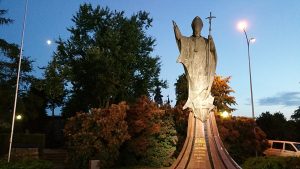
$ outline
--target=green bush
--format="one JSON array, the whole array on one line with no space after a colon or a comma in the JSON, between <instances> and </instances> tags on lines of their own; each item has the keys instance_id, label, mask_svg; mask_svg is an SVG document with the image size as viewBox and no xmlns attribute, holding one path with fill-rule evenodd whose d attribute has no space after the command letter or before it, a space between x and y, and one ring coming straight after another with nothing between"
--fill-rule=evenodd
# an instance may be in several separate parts
<instances>
[{"instance_id":1,"label":"green bush","mask_svg":"<svg viewBox=\"0 0 300 169\"><path fill-rule=\"evenodd\" d=\"M258 157L256 158L250 158L247 160L246 161L243 166L243 169L300 169L300 158L296 157Z\"/></svg>"},{"instance_id":2,"label":"green bush","mask_svg":"<svg viewBox=\"0 0 300 169\"><path fill-rule=\"evenodd\" d=\"M11 163L7 163L7 161L3 160L0 161L0 169L52 169L53 167L52 163L48 161L42 160L35 160L23 159L25 160L13 161L9 162Z\"/></svg>"}]
</instances>

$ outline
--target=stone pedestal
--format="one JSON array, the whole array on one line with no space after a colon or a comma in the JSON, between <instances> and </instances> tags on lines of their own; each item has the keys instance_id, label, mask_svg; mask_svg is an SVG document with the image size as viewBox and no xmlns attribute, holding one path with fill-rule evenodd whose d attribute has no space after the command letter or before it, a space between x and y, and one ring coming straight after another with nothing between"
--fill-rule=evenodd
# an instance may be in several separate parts
<instances>
[{"instance_id":1,"label":"stone pedestal","mask_svg":"<svg viewBox=\"0 0 300 169\"><path fill-rule=\"evenodd\" d=\"M193 113L190 113L188 123L187 135L186 140L180 154L174 164L169 168L174 169L238 169L240 168L234 161L230 156L223 145L221 140L219 136L214 114L212 111L208 120L204 123L198 119L194 117Z\"/></svg>"}]
</instances>

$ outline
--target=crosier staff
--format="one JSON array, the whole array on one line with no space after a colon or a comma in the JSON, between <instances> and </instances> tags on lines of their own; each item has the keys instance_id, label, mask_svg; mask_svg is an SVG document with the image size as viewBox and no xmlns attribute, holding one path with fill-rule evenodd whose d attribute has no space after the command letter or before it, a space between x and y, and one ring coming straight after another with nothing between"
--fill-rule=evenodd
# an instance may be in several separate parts
<instances>
[{"instance_id":1,"label":"crosier staff","mask_svg":"<svg viewBox=\"0 0 300 169\"><path fill-rule=\"evenodd\" d=\"M212 19L216 18L214 15L213 17L211 12L210 11L210 16L205 19L208 19L209 21L209 30L208 41L207 56L207 66L211 65L210 64L210 48L211 34L211 29L212 31L211 27L211 23ZM210 72L208 76L207 77L209 82L210 78ZM209 92L206 94L209 95Z\"/></svg>"}]
</instances>

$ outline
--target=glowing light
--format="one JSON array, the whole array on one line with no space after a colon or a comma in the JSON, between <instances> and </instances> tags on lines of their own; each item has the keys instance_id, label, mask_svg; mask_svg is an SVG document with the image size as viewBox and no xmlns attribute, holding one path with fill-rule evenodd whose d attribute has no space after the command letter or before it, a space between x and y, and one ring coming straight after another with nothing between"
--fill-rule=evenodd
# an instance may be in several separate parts
<instances>
[{"instance_id":1,"label":"glowing light","mask_svg":"<svg viewBox=\"0 0 300 169\"><path fill-rule=\"evenodd\" d=\"M52 43L52 41L50 40L48 40L46 41L47 45L51 45Z\"/></svg>"},{"instance_id":2,"label":"glowing light","mask_svg":"<svg viewBox=\"0 0 300 169\"><path fill-rule=\"evenodd\" d=\"M17 115L16 118L17 120L21 120L22 119L22 115Z\"/></svg>"},{"instance_id":3,"label":"glowing light","mask_svg":"<svg viewBox=\"0 0 300 169\"><path fill-rule=\"evenodd\" d=\"M256 39L254 38L250 38L250 42L253 43L257 42L256 41Z\"/></svg>"},{"instance_id":4,"label":"glowing light","mask_svg":"<svg viewBox=\"0 0 300 169\"><path fill-rule=\"evenodd\" d=\"M237 24L237 28L242 31L244 31L247 27L247 22L245 21L241 21Z\"/></svg>"},{"instance_id":5,"label":"glowing light","mask_svg":"<svg viewBox=\"0 0 300 169\"><path fill-rule=\"evenodd\" d=\"M220 114L222 118L226 118L230 117L230 113L229 113L226 111L222 112Z\"/></svg>"}]
</instances>

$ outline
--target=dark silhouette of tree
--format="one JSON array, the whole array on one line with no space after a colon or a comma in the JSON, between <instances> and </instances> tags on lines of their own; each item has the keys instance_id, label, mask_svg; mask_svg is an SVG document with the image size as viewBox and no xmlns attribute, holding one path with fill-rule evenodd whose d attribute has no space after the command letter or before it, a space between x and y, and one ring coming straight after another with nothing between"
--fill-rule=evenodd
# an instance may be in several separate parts
<instances>
[{"instance_id":1,"label":"dark silhouette of tree","mask_svg":"<svg viewBox=\"0 0 300 169\"><path fill-rule=\"evenodd\" d=\"M162 100L163 95L161 93L161 86L164 84L160 84L158 80L155 85L154 94L154 100L158 105L162 105L163 103L163 98Z\"/></svg>"},{"instance_id":2,"label":"dark silhouette of tree","mask_svg":"<svg viewBox=\"0 0 300 169\"><path fill-rule=\"evenodd\" d=\"M4 15L9 11L2 9L0 9L0 25L7 24L9 24L13 22L13 20L9 18L4 17Z\"/></svg>"},{"instance_id":3,"label":"dark silhouette of tree","mask_svg":"<svg viewBox=\"0 0 300 169\"><path fill-rule=\"evenodd\" d=\"M44 76L45 80L44 78L42 82L43 83L42 90L44 91L47 102L48 102L47 107L48 108L51 110L52 114L52 116L54 116L55 108L61 106L62 106L66 92L64 84L64 80L60 73L58 69L57 70L58 66L56 61L54 58L48 65L45 70Z\"/></svg>"},{"instance_id":4,"label":"dark silhouette of tree","mask_svg":"<svg viewBox=\"0 0 300 169\"><path fill-rule=\"evenodd\" d=\"M186 102L188 97L188 85L187 80L185 74L183 74L179 76L175 84L176 101L176 105L180 104L182 102Z\"/></svg>"},{"instance_id":5,"label":"dark silhouette of tree","mask_svg":"<svg viewBox=\"0 0 300 169\"><path fill-rule=\"evenodd\" d=\"M160 58L151 56L155 43L155 39L145 33L151 26L152 20L147 12L140 11L127 18L123 11L112 11L108 8L102 8L98 6L94 8L89 4L84 4L80 6L79 10L74 16L72 20L75 25L67 29L71 35L67 40L58 39L58 47L54 57L58 63L60 71L64 79L65 83L69 85L69 89L68 98L63 109L64 116L72 116L75 112L82 111L87 111L88 107L107 107L113 103L117 103L121 101L133 102L142 95L150 96L153 95L160 72ZM166 82L159 79L159 87L164 88Z\"/></svg>"},{"instance_id":6,"label":"dark silhouette of tree","mask_svg":"<svg viewBox=\"0 0 300 169\"><path fill-rule=\"evenodd\" d=\"M11 116L14 96L16 84L17 72L19 57L19 49L18 45L8 42L4 39L0 38L0 113L0 119L6 121L11 121ZM22 66L20 78L20 88L19 97L21 97L26 93L29 86L31 82L34 78L30 74L33 68L32 66L32 62L29 57L23 56L22 61ZM0 9L0 26L4 26L12 23L13 21L12 19L4 17L7 12L7 10ZM25 110L21 98L17 106L17 110L20 114Z\"/></svg>"},{"instance_id":7,"label":"dark silhouette of tree","mask_svg":"<svg viewBox=\"0 0 300 169\"><path fill-rule=\"evenodd\" d=\"M292 116L291 114L291 119L295 120L296 121L300 121L300 107L299 105L298 109L295 110L293 114Z\"/></svg>"},{"instance_id":8,"label":"dark silhouette of tree","mask_svg":"<svg viewBox=\"0 0 300 169\"><path fill-rule=\"evenodd\" d=\"M294 121L291 120L287 121L282 112L277 112L273 114L272 114L269 112L264 112L266 113L262 113L256 120L256 122L261 129L266 133L268 139L280 140L299 141L297 135L299 135Z\"/></svg>"}]
</instances>

